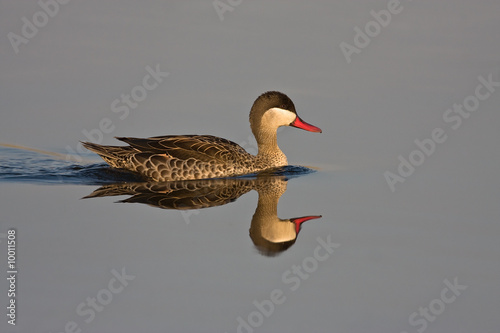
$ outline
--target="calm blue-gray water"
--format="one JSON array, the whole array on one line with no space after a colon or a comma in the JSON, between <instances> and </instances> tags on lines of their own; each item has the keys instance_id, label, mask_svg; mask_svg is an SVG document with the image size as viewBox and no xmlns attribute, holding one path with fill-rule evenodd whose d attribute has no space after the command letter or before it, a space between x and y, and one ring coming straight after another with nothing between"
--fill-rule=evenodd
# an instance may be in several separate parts
<instances>
[{"instance_id":1,"label":"calm blue-gray water","mask_svg":"<svg viewBox=\"0 0 500 333\"><path fill-rule=\"evenodd\" d=\"M500 42L500 4L497 0L440 2L420 1L213 1L80 1L0 1L0 284L0 331L29 333L242 332L408 332L500 332L500 130ZM293 100L300 118L324 130L319 134L288 127L278 131L278 143L292 165L266 174L198 182L145 183L133 175L110 169L98 156L82 149L79 140L118 145L113 136L145 137L178 134L209 134L225 137L254 154L257 149L247 120L250 107L259 94L271 90L283 91Z\"/></svg>"}]
</instances>

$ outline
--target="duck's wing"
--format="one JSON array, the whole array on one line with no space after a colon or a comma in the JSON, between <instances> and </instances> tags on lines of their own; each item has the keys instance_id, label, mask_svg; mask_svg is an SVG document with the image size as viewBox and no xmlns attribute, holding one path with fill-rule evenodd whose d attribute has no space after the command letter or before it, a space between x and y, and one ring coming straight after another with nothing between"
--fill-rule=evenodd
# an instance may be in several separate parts
<instances>
[{"instance_id":1,"label":"duck's wing","mask_svg":"<svg viewBox=\"0 0 500 333\"><path fill-rule=\"evenodd\" d=\"M240 158L245 155L250 155L239 145L231 141L222 138L209 135L180 135L178 136L163 136L147 138L117 137L117 139L128 144L140 153L159 154L165 154L177 159L184 160L193 158L199 161L208 162L215 160L222 162L230 161L236 158Z\"/></svg>"}]
</instances>

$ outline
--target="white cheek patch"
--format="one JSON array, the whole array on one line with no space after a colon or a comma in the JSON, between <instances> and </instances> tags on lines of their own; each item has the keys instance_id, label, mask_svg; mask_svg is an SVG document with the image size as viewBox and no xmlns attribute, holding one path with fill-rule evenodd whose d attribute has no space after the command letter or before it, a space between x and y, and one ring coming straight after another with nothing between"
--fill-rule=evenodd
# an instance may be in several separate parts
<instances>
[{"instance_id":1,"label":"white cheek patch","mask_svg":"<svg viewBox=\"0 0 500 333\"><path fill-rule=\"evenodd\" d=\"M262 118L262 125L268 127L272 127L277 128L280 126L287 126L295 120L297 116L296 114L290 111L276 107L272 108L265 112Z\"/></svg>"}]
</instances>

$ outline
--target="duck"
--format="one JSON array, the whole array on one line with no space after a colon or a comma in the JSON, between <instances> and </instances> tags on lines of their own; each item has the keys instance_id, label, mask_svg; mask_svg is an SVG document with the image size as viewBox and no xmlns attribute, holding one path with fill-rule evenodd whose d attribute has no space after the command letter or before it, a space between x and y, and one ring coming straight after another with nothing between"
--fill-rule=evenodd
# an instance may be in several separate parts
<instances>
[{"instance_id":1,"label":"duck","mask_svg":"<svg viewBox=\"0 0 500 333\"><path fill-rule=\"evenodd\" d=\"M298 115L291 99L283 93L276 91L269 91L260 95L254 102L251 108L249 118L251 130L257 142L258 152L255 156L249 153L239 145L229 140L211 135L170 135L145 138L123 137L115 137L129 146L107 146L89 142L81 142L85 148L96 153L113 168L125 170L133 173L148 181L161 182L232 177L255 173L269 169L288 165L287 157L277 145L277 129L282 126L291 126L312 132L321 133L321 129L302 120Z\"/></svg>"}]
</instances>

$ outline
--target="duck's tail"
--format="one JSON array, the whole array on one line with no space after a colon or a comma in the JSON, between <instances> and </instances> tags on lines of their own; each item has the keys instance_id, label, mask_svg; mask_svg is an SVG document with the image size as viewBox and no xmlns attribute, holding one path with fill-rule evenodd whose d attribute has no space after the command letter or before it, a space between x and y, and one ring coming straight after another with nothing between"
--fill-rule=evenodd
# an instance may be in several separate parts
<instances>
[{"instance_id":1,"label":"duck's tail","mask_svg":"<svg viewBox=\"0 0 500 333\"><path fill-rule=\"evenodd\" d=\"M96 153L107 163L111 166L117 168L123 168L127 169L128 163L128 158L131 154L137 150L129 146L106 146L93 143L89 142L81 142L83 146L87 149Z\"/></svg>"}]
</instances>

